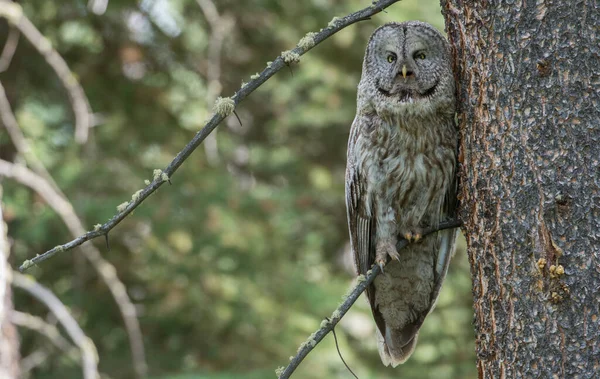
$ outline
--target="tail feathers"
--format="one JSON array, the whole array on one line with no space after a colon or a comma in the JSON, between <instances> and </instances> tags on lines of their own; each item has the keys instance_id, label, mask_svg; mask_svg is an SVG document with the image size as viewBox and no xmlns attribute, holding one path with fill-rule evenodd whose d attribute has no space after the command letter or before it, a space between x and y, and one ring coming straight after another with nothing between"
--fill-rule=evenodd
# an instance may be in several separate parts
<instances>
[{"instance_id":1,"label":"tail feathers","mask_svg":"<svg viewBox=\"0 0 600 379\"><path fill-rule=\"evenodd\" d=\"M377 330L377 336L379 353L382 361L385 366L390 366L395 367L405 362L411 356L415 349L418 336L418 333L411 333L407 336L407 331L403 330L392 329L386 327L385 339L381 334L379 330Z\"/></svg>"}]
</instances>

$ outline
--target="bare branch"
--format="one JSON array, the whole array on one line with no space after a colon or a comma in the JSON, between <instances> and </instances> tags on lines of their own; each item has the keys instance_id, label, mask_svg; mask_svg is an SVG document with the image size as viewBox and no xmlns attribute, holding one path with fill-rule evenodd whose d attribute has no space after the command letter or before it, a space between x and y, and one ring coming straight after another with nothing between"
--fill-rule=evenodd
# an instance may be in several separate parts
<instances>
[{"instance_id":1,"label":"bare branch","mask_svg":"<svg viewBox=\"0 0 600 379\"><path fill-rule=\"evenodd\" d=\"M42 262L58 253L70 250L94 238L105 235L125 218L147 198L159 188L163 183L167 181L204 140L231 112L215 112L209 121L177 155L160 175L155 175L154 180L136 194L129 203L107 222L69 242L55 247L38 256L26 261L18 268L23 272L33 265ZM235 107L276 73L291 62L290 56L299 57L339 31L357 22L367 19L400 0L379 0L368 7L341 18L336 18L330 22L328 26L316 33L310 35L309 43L304 43L290 51L286 52L286 60L280 55L272 62L257 76L237 91L231 99Z\"/></svg>"},{"instance_id":2,"label":"bare branch","mask_svg":"<svg viewBox=\"0 0 600 379\"><path fill-rule=\"evenodd\" d=\"M323 321L320 328L308 338L308 340L301 345L297 353L291 360L289 364L279 375L279 379L288 379L302 361L313 349L337 324L364 291L374 280L377 275L381 273L381 268L376 264L368 271L366 276L359 276L357 283L343 302L333 313L329 319ZM441 223L437 228L430 228L423 231L423 237L441 230L459 227L463 224L460 220L453 220ZM408 240L400 239L396 246L398 251L409 244Z\"/></svg>"},{"instance_id":3,"label":"bare branch","mask_svg":"<svg viewBox=\"0 0 600 379\"><path fill-rule=\"evenodd\" d=\"M42 163L35 154L28 141L22 132L15 117L7 97L4 87L0 81L0 119L5 127L12 142L16 149L23 157L29 166L37 173L48 181L56 191L60 193L63 198L65 198L60 189Z\"/></svg>"},{"instance_id":4,"label":"bare branch","mask_svg":"<svg viewBox=\"0 0 600 379\"><path fill-rule=\"evenodd\" d=\"M147 373L147 367L141 330L137 316L137 312L126 291L126 287L118 277L114 266L103 258L99 250L91 244L81 246L85 256L90 262L109 289L118 306L125 324L131 348L134 370L138 377L145 377ZM83 225L70 203L63 194L54 189L52 185L42 177L23 166L20 166L0 159L0 176L11 178L34 190L62 218L72 235L76 236L85 232Z\"/></svg>"},{"instance_id":5,"label":"bare branch","mask_svg":"<svg viewBox=\"0 0 600 379\"><path fill-rule=\"evenodd\" d=\"M22 358L19 364L21 368L21 374L23 378L30 378L30 371L41 365L49 358L51 354L46 348L41 348L43 349L38 349L31 353L27 356Z\"/></svg>"},{"instance_id":6,"label":"bare branch","mask_svg":"<svg viewBox=\"0 0 600 379\"><path fill-rule=\"evenodd\" d=\"M81 350L84 379L95 379L99 378L97 367L98 358L96 349L91 339L86 336L63 303L49 290L35 281L31 278L17 272L13 272L12 281L13 286L20 288L24 290L43 303L52 311L73 341Z\"/></svg>"},{"instance_id":7,"label":"bare branch","mask_svg":"<svg viewBox=\"0 0 600 379\"><path fill-rule=\"evenodd\" d=\"M207 74L206 73L208 86L206 98L209 108L213 104L217 97L221 95L222 87L220 80L221 72L221 53L225 37L230 31L234 24L233 20L229 17L221 16L212 0L196 0L210 26L211 32L208 45ZM219 159L217 147L216 132L208 136L204 142L206 155L209 163L216 164Z\"/></svg>"},{"instance_id":8,"label":"bare branch","mask_svg":"<svg viewBox=\"0 0 600 379\"><path fill-rule=\"evenodd\" d=\"M12 172L16 175L15 179L35 190L61 217L74 237L85 233L85 228L65 195L58 186L43 164L37 157L22 132L13 113L3 87L0 82L0 117L15 147L25 160L40 177L36 178L33 173L13 167ZM137 312L126 291L126 287L118 277L114 266L103 258L99 250L94 246L90 244L81 247L84 253L84 257L89 261L109 289L118 306L124 321L130 344L134 369L137 377L142 378L147 375L147 366L141 330L137 316ZM9 166L4 165L6 172Z\"/></svg>"},{"instance_id":9,"label":"bare branch","mask_svg":"<svg viewBox=\"0 0 600 379\"><path fill-rule=\"evenodd\" d=\"M37 157L20 129L5 92L4 88L0 82L0 117L16 149L25 159L39 177L25 168L19 168L19 166L9 166L4 161L3 168L7 177L11 173L11 177L36 191L61 217L71 233L75 237L86 232L83 224L65 195L58 186L43 164ZM118 307L123 318L131 347L134 370L137 377L142 378L147 375L147 366L141 330L137 316L137 312L126 291L126 287L118 277L114 266L103 258L99 250L94 246L90 244L81 247L84 253L84 257L90 262L110 291Z\"/></svg>"},{"instance_id":10,"label":"bare branch","mask_svg":"<svg viewBox=\"0 0 600 379\"><path fill-rule=\"evenodd\" d=\"M11 322L16 325L30 329L43 335L49 339L56 347L64 352L70 351L73 346L68 340L63 337L57 327L45 321L41 318L30 314L13 310L9 316Z\"/></svg>"},{"instance_id":11,"label":"bare branch","mask_svg":"<svg viewBox=\"0 0 600 379\"><path fill-rule=\"evenodd\" d=\"M20 33L18 29L11 26L3 49L0 55L0 73L6 71L9 67L17 47L19 39Z\"/></svg>"},{"instance_id":12,"label":"bare branch","mask_svg":"<svg viewBox=\"0 0 600 379\"><path fill-rule=\"evenodd\" d=\"M93 121L88 100L82 88L64 60L56 50L52 48L51 44L47 38L42 35L39 31L24 14L20 4L8 1L1 1L0 12L0 17L6 18L8 22L16 27L43 57L55 72L65 88L70 98L75 118L75 140L79 143L86 143L88 134Z\"/></svg>"}]
</instances>

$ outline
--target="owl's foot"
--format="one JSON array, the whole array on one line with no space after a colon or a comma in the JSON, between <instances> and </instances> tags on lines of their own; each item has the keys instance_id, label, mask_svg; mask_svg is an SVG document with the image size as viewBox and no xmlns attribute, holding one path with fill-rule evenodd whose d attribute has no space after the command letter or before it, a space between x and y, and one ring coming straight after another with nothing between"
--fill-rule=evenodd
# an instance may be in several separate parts
<instances>
[{"instance_id":1,"label":"owl's foot","mask_svg":"<svg viewBox=\"0 0 600 379\"><path fill-rule=\"evenodd\" d=\"M422 231L419 227L415 229L406 231L402 234L405 240L406 239L408 242L413 243L418 242L422 239L423 235L422 236Z\"/></svg>"},{"instance_id":2,"label":"owl's foot","mask_svg":"<svg viewBox=\"0 0 600 379\"><path fill-rule=\"evenodd\" d=\"M380 267L383 273L383 269L388 260L388 256L394 259L399 260L400 256L397 251L395 245L390 239L386 241L382 241L377 243L376 250L376 254L375 261Z\"/></svg>"}]
</instances>

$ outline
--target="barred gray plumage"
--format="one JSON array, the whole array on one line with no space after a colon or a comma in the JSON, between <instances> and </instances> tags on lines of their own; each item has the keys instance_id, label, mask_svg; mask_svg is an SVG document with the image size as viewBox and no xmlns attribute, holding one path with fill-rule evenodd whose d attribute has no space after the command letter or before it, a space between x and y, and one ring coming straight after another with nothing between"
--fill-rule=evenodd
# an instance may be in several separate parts
<instances>
[{"instance_id":1,"label":"barred gray plumage","mask_svg":"<svg viewBox=\"0 0 600 379\"><path fill-rule=\"evenodd\" d=\"M456 179L457 132L454 120L456 97L448 43L436 29L424 22L410 21L402 23L389 23L377 29L371 37L366 49L361 80L358 87L357 112L351 128L348 146L346 178L346 200L350 235L357 273L365 274L375 262L383 267L389 255L393 259L367 290L367 296L376 322L380 356L384 364L395 366L407 360L414 350L419 330L426 316L433 308L446 273L456 238L456 230L440 231L397 251L395 247L399 237L420 240L420 230L425 227L436 226L443 220L454 216L456 205Z\"/></svg>"}]
</instances>

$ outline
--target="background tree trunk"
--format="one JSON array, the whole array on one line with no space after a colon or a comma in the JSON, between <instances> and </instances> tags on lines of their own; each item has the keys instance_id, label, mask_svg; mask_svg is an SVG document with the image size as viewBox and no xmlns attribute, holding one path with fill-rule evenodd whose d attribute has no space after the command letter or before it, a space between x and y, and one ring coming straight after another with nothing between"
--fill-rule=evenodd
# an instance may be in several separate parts
<instances>
[{"instance_id":1,"label":"background tree trunk","mask_svg":"<svg viewBox=\"0 0 600 379\"><path fill-rule=\"evenodd\" d=\"M462 208L472 274L479 378L592 378L600 373L600 303L599 299L600 277L600 56L599 39L600 11L597 1L558 2L534 1L509 1L502 3L452 0L441 2L455 56L460 104Z\"/></svg>"},{"instance_id":2,"label":"background tree trunk","mask_svg":"<svg viewBox=\"0 0 600 379\"><path fill-rule=\"evenodd\" d=\"M0 184L0 378L15 379L19 376L19 344L17 332L15 326L10 322L9 317L10 313L13 309L12 298L12 294L9 277L10 267L7 261L9 249L6 226L3 219L2 198L2 187Z\"/></svg>"}]
</instances>

